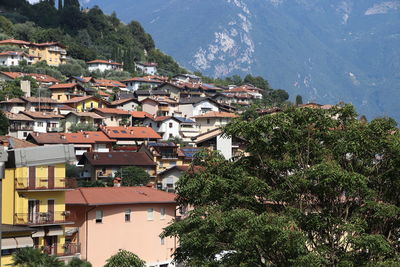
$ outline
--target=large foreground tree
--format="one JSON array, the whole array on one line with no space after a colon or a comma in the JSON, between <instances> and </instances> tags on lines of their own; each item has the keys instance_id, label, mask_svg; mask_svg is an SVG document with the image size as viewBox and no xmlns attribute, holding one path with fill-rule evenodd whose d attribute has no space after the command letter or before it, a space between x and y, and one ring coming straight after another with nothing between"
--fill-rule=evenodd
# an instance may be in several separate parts
<instances>
[{"instance_id":1,"label":"large foreground tree","mask_svg":"<svg viewBox=\"0 0 400 267\"><path fill-rule=\"evenodd\" d=\"M204 166L204 172L189 172L181 178L178 184L178 201L180 205L194 207L184 220L176 221L165 230L164 235L179 237L180 245L175 254L177 260L195 266L393 266L399 266L400 210L400 136L394 120L387 118L375 119L369 123L357 120L356 114L352 106L341 106L328 110L304 108L292 108L276 114L250 119L237 119L225 128L226 135L242 138L247 146L247 153L234 161L227 161L217 155L200 155L195 163Z\"/></svg>"}]
</instances>

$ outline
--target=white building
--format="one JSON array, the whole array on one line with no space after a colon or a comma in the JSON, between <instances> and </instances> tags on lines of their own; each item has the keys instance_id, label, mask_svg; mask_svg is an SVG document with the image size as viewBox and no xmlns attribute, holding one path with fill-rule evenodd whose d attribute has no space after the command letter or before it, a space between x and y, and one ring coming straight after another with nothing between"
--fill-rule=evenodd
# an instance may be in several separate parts
<instances>
[{"instance_id":1,"label":"white building","mask_svg":"<svg viewBox=\"0 0 400 267\"><path fill-rule=\"evenodd\" d=\"M188 83L201 83L201 77L195 76L197 75L189 74L178 74L173 77L173 80Z\"/></svg>"},{"instance_id":2,"label":"white building","mask_svg":"<svg viewBox=\"0 0 400 267\"><path fill-rule=\"evenodd\" d=\"M179 103L178 110L182 117L186 117L189 118L207 113L207 112L214 111L218 112L219 111L219 107L217 102L208 98L202 97L191 97L193 98L181 99Z\"/></svg>"},{"instance_id":3,"label":"white building","mask_svg":"<svg viewBox=\"0 0 400 267\"><path fill-rule=\"evenodd\" d=\"M173 117L170 117L163 116L159 117L151 118L146 118L143 123L146 126L150 127L159 134L162 138L162 140L167 140L171 138L177 137L181 137L179 132L180 128L180 121Z\"/></svg>"},{"instance_id":4,"label":"white building","mask_svg":"<svg viewBox=\"0 0 400 267\"><path fill-rule=\"evenodd\" d=\"M216 112L212 111L204 114L195 116L193 117L196 121L196 126L200 134L216 129L223 127L229 123L233 118L238 117L237 115L233 113L223 112Z\"/></svg>"},{"instance_id":5,"label":"white building","mask_svg":"<svg viewBox=\"0 0 400 267\"><path fill-rule=\"evenodd\" d=\"M90 71L98 71L103 72L107 70L123 71L123 64L111 61L112 60L94 60L92 61L87 62L89 72Z\"/></svg>"},{"instance_id":6,"label":"white building","mask_svg":"<svg viewBox=\"0 0 400 267\"><path fill-rule=\"evenodd\" d=\"M145 74L151 75L155 75L157 72L157 68L158 64L156 63L148 62L150 63L135 63L136 67L136 69L140 71Z\"/></svg>"},{"instance_id":7,"label":"white building","mask_svg":"<svg viewBox=\"0 0 400 267\"><path fill-rule=\"evenodd\" d=\"M136 77L129 79L121 81L121 82L125 84L128 90L132 92L136 91L142 86L144 86L150 88L148 89L153 88L163 83L162 81L149 78L150 77Z\"/></svg>"},{"instance_id":8,"label":"white building","mask_svg":"<svg viewBox=\"0 0 400 267\"><path fill-rule=\"evenodd\" d=\"M34 58L36 58L35 56L31 55L28 54L24 52L8 51L6 52L0 53L0 65L5 66L17 66L19 65L21 61L25 60L29 66L30 65L33 64Z\"/></svg>"},{"instance_id":9,"label":"white building","mask_svg":"<svg viewBox=\"0 0 400 267\"><path fill-rule=\"evenodd\" d=\"M34 120L33 131L36 132L42 133L53 132L63 132L63 127L61 127L61 121L64 117L64 116L49 112L31 112L25 111L21 113L33 119Z\"/></svg>"}]
</instances>

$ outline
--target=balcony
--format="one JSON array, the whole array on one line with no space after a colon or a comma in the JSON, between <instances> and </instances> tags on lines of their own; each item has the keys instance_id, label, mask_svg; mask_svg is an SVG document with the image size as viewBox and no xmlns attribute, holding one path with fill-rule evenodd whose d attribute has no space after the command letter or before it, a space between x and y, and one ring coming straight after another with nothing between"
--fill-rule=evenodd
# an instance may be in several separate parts
<instances>
[{"instance_id":1,"label":"balcony","mask_svg":"<svg viewBox=\"0 0 400 267\"><path fill-rule=\"evenodd\" d=\"M30 179L26 177L21 178L15 178L15 189L22 191L47 191L60 190L73 189L77 187L76 179L72 178L61 178L57 177L53 178L45 177L36 177L36 179Z\"/></svg>"},{"instance_id":2,"label":"balcony","mask_svg":"<svg viewBox=\"0 0 400 267\"><path fill-rule=\"evenodd\" d=\"M161 156L162 159L178 159L178 157L177 153L162 153Z\"/></svg>"},{"instance_id":3,"label":"balcony","mask_svg":"<svg viewBox=\"0 0 400 267\"><path fill-rule=\"evenodd\" d=\"M33 125L29 126L14 125L10 125L10 131L33 131Z\"/></svg>"},{"instance_id":4,"label":"balcony","mask_svg":"<svg viewBox=\"0 0 400 267\"><path fill-rule=\"evenodd\" d=\"M59 224L72 224L76 220L76 216L68 211L64 211L60 212L42 212L20 213L16 213L14 217L15 217L15 224L18 225L35 226Z\"/></svg>"},{"instance_id":5,"label":"balcony","mask_svg":"<svg viewBox=\"0 0 400 267\"><path fill-rule=\"evenodd\" d=\"M79 244L71 243L67 243L63 245L62 244L61 253L59 247L56 246L58 245L47 246L49 245L43 246L36 246L34 247L40 250L44 253L49 255L58 256L56 257L74 256L81 253L81 245Z\"/></svg>"},{"instance_id":6,"label":"balcony","mask_svg":"<svg viewBox=\"0 0 400 267\"><path fill-rule=\"evenodd\" d=\"M62 132L64 131L63 127L48 127L46 128L47 132Z\"/></svg>"}]
</instances>

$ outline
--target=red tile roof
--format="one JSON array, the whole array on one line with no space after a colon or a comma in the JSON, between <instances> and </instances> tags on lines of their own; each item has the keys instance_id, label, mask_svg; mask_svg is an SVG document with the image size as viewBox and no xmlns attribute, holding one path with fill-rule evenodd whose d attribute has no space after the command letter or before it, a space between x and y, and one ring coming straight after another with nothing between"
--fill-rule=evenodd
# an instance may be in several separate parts
<instances>
[{"instance_id":1,"label":"red tile roof","mask_svg":"<svg viewBox=\"0 0 400 267\"><path fill-rule=\"evenodd\" d=\"M117 105L124 104L131 101L138 103L137 99L135 98L125 98L117 100L116 100L110 103L113 106Z\"/></svg>"},{"instance_id":2,"label":"red tile roof","mask_svg":"<svg viewBox=\"0 0 400 267\"><path fill-rule=\"evenodd\" d=\"M80 161L80 164L85 164L86 162L94 166L143 166L141 167L148 166L152 167L157 165L145 152L129 152L123 151L121 152L88 152L84 153Z\"/></svg>"},{"instance_id":3,"label":"red tile roof","mask_svg":"<svg viewBox=\"0 0 400 267\"><path fill-rule=\"evenodd\" d=\"M191 117L194 118L234 118L239 116L233 113L223 112L222 112L211 111L204 114Z\"/></svg>"},{"instance_id":4,"label":"red tile roof","mask_svg":"<svg viewBox=\"0 0 400 267\"><path fill-rule=\"evenodd\" d=\"M27 53L20 51L8 51L0 53L0 56L23 56L21 55L32 58L34 57L38 57L36 56L27 54Z\"/></svg>"},{"instance_id":5,"label":"red tile roof","mask_svg":"<svg viewBox=\"0 0 400 267\"><path fill-rule=\"evenodd\" d=\"M22 113L32 118L37 119L60 119L64 118L64 116L49 112L38 112L24 111L19 112Z\"/></svg>"},{"instance_id":6,"label":"red tile roof","mask_svg":"<svg viewBox=\"0 0 400 267\"><path fill-rule=\"evenodd\" d=\"M118 65L122 66L122 64L117 62L115 62L104 60L93 60L85 63L90 64L103 64L114 65Z\"/></svg>"},{"instance_id":7,"label":"red tile roof","mask_svg":"<svg viewBox=\"0 0 400 267\"><path fill-rule=\"evenodd\" d=\"M94 86L105 87L120 87L125 88L126 86L126 85L118 81L114 80L100 79L96 79L96 82Z\"/></svg>"},{"instance_id":8,"label":"red tile roof","mask_svg":"<svg viewBox=\"0 0 400 267\"><path fill-rule=\"evenodd\" d=\"M108 97L111 95L101 90L98 90L97 93L101 96Z\"/></svg>"},{"instance_id":9,"label":"red tile roof","mask_svg":"<svg viewBox=\"0 0 400 267\"><path fill-rule=\"evenodd\" d=\"M6 44L15 45L30 45L30 42L23 41L23 40L7 39L8 40L4 40L0 41L0 44L4 44L8 45Z\"/></svg>"},{"instance_id":10,"label":"red tile roof","mask_svg":"<svg viewBox=\"0 0 400 267\"><path fill-rule=\"evenodd\" d=\"M66 101L62 102L64 104L73 104L78 103L89 99L96 98L92 96L81 96L79 97L74 97Z\"/></svg>"},{"instance_id":11,"label":"red tile roof","mask_svg":"<svg viewBox=\"0 0 400 267\"><path fill-rule=\"evenodd\" d=\"M36 80L36 81L46 83L56 83L60 81L51 76L43 74L34 73L30 73L12 72L0 72L0 74L2 74L12 79L15 79L19 77L29 76Z\"/></svg>"},{"instance_id":12,"label":"red tile roof","mask_svg":"<svg viewBox=\"0 0 400 267\"><path fill-rule=\"evenodd\" d=\"M143 127L139 126L127 127L119 126L121 127L109 127L105 126L107 127L102 127L102 131L108 136L111 138L116 139L145 139L143 140L152 139L161 139L161 136L151 128L149 127Z\"/></svg>"},{"instance_id":13,"label":"red tile roof","mask_svg":"<svg viewBox=\"0 0 400 267\"><path fill-rule=\"evenodd\" d=\"M68 133L32 133L29 138L33 140L38 144L85 144L106 143L114 143L117 141L107 137L103 132L99 131L84 131L86 132Z\"/></svg>"},{"instance_id":14,"label":"red tile roof","mask_svg":"<svg viewBox=\"0 0 400 267\"><path fill-rule=\"evenodd\" d=\"M111 114L126 115L130 115L130 112L121 109L113 108L95 108L94 107L93 112L97 112L95 111L105 114Z\"/></svg>"},{"instance_id":15,"label":"red tile roof","mask_svg":"<svg viewBox=\"0 0 400 267\"><path fill-rule=\"evenodd\" d=\"M49 87L49 89L66 89L73 88L77 86L81 86L79 84L75 83L64 83L60 84L56 84Z\"/></svg>"},{"instance_id":16,"label":"red tile roof","mask_svg":"<svg viewBox=\"0 0 400 267\"><path fill-rule=\"evenodd\" d=\"M30 45L42 47L45 46L58 46L64 48L66 48L65 45L64 45L59 42L47 42L43 43L33 43Z\"/></svg>"},{"instance_id":17,"label":"red tile roof","mask_svg":"<svg viewBox=\"0 0 400 267\"><path fill-rule=\"evenodd\" d=\"M4 113L9 120L14 121L35 121L32 118L27 116L27 115L21 113L15 114L17 113L5 112Z\"/></svg>"},{"instance_id":18,"label":"red tile roof","mask_svg":"<svg viewBox=\"0 0 400 267\"><path fill-rule=\"evenodd\" d=\"M66 117L72 115L74 115L78 117L90 117L94 119L103 119L105 118L101 116L96 113L92 112L73 112L75 111L68 113L68 114L64 116Z\"/></svg>"},{"instance_id":19,"label":"red tile roof","mask_svg":"<svg viewBox=\"0 0 400 267\"><path fill-rule=\"evenodd\" d=\"M168 193L163 191L148 187L93 187L91 188L79 188L75 190L66 192L66 196L65 203L68 205L85 205L89 206L108 205L142 204L153 203L169 203L174 204L175 202L176 195L172 193Z\"/></svg>"},{"instance_id":20,"label":"red tile roof","mask_svg":"<svg viewBox=\"0 0 400 267\"><path fill-rule=\"evenodd\" d=\"M131 113L132 117L137 118L154 118L152 117L154 116L149 113L142 111L132 111Z\"/></svg>"},{"instance_id":21,"label":"red tile roof","mask_svg":"<svg viewBox=\"0 0 400 267\"><path fill-rule=\"evenodd\" d=\"M0 136L0 145L4 146L8 146L8 147L13 149L20 148L31 147L35 147L38 146L27 141L19 139L14 137L8 136Z\"/></svg>"}]
</instances>

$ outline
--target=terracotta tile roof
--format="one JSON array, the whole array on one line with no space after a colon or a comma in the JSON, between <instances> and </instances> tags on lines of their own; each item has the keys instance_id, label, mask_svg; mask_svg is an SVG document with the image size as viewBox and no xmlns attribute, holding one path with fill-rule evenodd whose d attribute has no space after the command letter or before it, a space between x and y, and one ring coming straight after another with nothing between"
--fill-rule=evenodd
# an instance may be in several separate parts
<instances>
[{"instance_id":1,"label":"terracotta tile roof","mask_svg":"<svg viewBox=\"0 0 400 267\"><path fill-rule=\"evenodd\" d=\"M34 121L33 119L29 117L24 114L20 113L17 114L9 112L4 112L5 115L9 120L14 121Z\"/></svg>"},{"instance_id":2,"label":"terracotta tile roof","mask_svg":"<svg viewBox=\"0 0 400 267\"><path fill-rule=\"evenodd\" d=\"M89 99L96 98L92 96L81 96L79 97L74 97L66 101L62 102L64 104L73 104L77 103L82 102Z\"/></svg>"},{"instance_id":3,"label":"terracotta tile roof","mask_svg":"<svg viewBox=\"0 0 400 267\"><path fill-rule=\"evenodd\" d=\"M103 64L114 65L118 65L122 66L122 64L117 62L115 62L104 60L93 60L85 63L90 64Z\"/></svg>"},{"instance_id":4,"label":"terracotta tile roof","mask_svg":"<svg viewBox=\"0 0 400 267\"><path fill-rule=\"evenodd\" d=\"M105 118L101 116L94 112L76 112L74 111L69 113L68 114L64 116L66 117L72 115L74 115L78 117L90 117L94 119L103 119Z\"/></svg>"},{"instance_id":5,"label":"terracotta tile roof","mask_svg":"<svg viewBox=\"0 0 400 267\"><path fill-rule=\"evenodd\" d=\"M111 95L101 90L98 90L97 93L101 96L108 97Z\"/></svg>"},{"instance_id":6,"label":"terracotta tile roof","mask_svg":"<svg viewBox=\"0 0 400 267\"><path fill-rule=\"evenodd\" d=\"M151 78L148 76L144 77L135 77L121 81L121 82L126 83L131 82L135 82L152 83L161 83L163 82L157 79Z\"/></svg>"},{"instance_id":7,"label":"terracotta tile roof","mask_svg":"<svg viewBox=\"0 0 400 267\"><path fill-rule=\"evenodd\" d=\"M59 42L47 42L43 43L32 43L33 46L37 46L41 47L46 46L58 46L64 48L66 48L65 45L64 45Z\"/></svg>"},{"instance_id":8,"label":"terracotta tile roof","mask_svg":"<svg viewBox=\"0 0 400 267\"><path fill-rule=\"evenodd\" d=\"M126 98L122 99L116 100L110 103L113 107L114 106L127 103L128 102L132 101L136 103L138 103L137 99L133 98Z\"/></svg>"},{"instance_id":9,"label":"terracotta tile roof","mask_svg":"<svg viewBox=\"0 0 400 267\"><path fill-rule=\"evenodd\" d=\"M4 104L11 103L20 103L24 104L26 102L24 101L20 98L13 98L8 100L2 101L0 103Z\"/></svg>"},{"instance_id":10,"label":"terracotta tile roof","mask_svg":"<svg viewBox=\"0 0 400 267\"><path fill-rule=\"evenodd\" d=\"M34 119L60 119L64 118L64 116L49 112L35 112L27 111L23 111L19 113L22 113Z\"/></svg>"},{"instance_id":11,"label":"terracotta tile roof","mask_svg":"<svg viewBox=\"0 0 400 267\"><path fill-rule=\"evenodd\" d=\"M13 149L20 148L31 147L35 147L38 146L27 141L19 139L14 137L8 136L0 136L0 143L2 146L6 146Z\"/></svg>"},{"instance_id":12,"label":"terracotta tile roof","mask_svg":"<svg viewBox=\"0 0 400 267\"><path fill-rule=\"evenodd\" d=\"M181 172L197 173L204 169L204 167L200 166L185 165L181 165L179 166L177 165L172 167L162 171L163 172L158 173L158 176L162 176L165 175L171 171L176 170L180 171Z\"/></svg>"},{"instance_id":13,"label":"terracotta tile roof","mask_svg":"<svg viewBox=\"0 0 400 267\"><path fill-rule=\"evenodd\" d=\"M58 106L58 109L61 110L73 110L75 109L71 107L66 105L62 105Z\"/></svg>"},{"instance_id":14,"label":"terracotta tile roof","mask_svg":"<svg viewBox=\"0 0 400 267\"><path fill-rule=\"evenodd\" d=\"M117 141L107 137L102 131L84 131L86 132L68 133L32 133L29 138L29 140L34 140L35 143L43 145L44 144L84 144L107 143L114 143Z\"/></svg>"},{"instance_id":15,"label":"terracotta tile roof","mask_svg":"<svg viewBox=\"0 0 400 267\"><path fill-rule=\"evenodd\" d=\"M164 121L168 119L170 119L173 117L171 116L160 116L152 118L151 119L156 122L160 122Z\"/></svg>"},{"instance_id":16,"label":"terracotta tile roof","mask_svg":"<svg viewBox=\"0 0 400 267\"><path fill-rule=\"evenodd\" d=\"M0 56L24 56L32 58L37 57L37 56L27 54L27 53L20 51L8 51L0 53Z\"/></svg>"},{"instance_id":17,"label":"terracotta tile roof","mask_svg":"<svg viewBox=\"0 0 400 267\"><path fill-rule=\"evenodd\" d=\"M143 127L139 126L127 127L119 126L121 127L109 127L105 126L107 127L102 127L102 130L105 134L111 138L116 139L140 139L144 140L151 139L161 139L161 136L151 128L149 127Z\"/></svg>"},{"instance_id":18,"label":"terracotta tile roof","mask_svg":"<svg viewBox=\"0 0 400 267\"><path fill-rule=\"evenodd\" d=\"M144 152L129 152L123 151L125 152L88 152L84 153L80 161L80 164L87 162L94 166L156 166L156 163Z\"/></svg>"},{"instance_id":19,"label":"terracotta tile roof","mask_svg":"<svg viewBox=\"0 0 400 267\"><path fill-rule=\"evenodd\" d=\"M65 135L61 135L61 133L42 133L34 132L30 134L29 134L27 138L27 140L28 140L35 143L40 145L47 144L67 144L68 142L65 137Z\"/></svg>"},{"instance_id":20,"label":"terracotta tile roof","mask_svg":"<svg viewBox=\"0 0 400 267\"><path fill-rule=\"evenodd\" d=\"M211 112L204 113L206 114L198 115L191 118L235 118L239 116L233 113L223 112L209 111Z\"/></svg>"},{"instance_id":21,"label":"terracotta tile roof","mask_svg":"<svg viewBox=\"0 0 400 267\"><path fill-rule=\"evenodd\" d=\"M175 100L171 98L163 96L151 96L153 97L149 97L142 100L141 102L150 101L148 100L160 103L175 104L179 103Z\"/></svg>"},{"instance_id":22,"label":"terracotta tile roof","mask_svg":"<svg viewBox=\"0 0 400 267\"><path fill-rule=\"evenodd\" d=\"M9 39L8 39L6 40L4 40L0 41L0 44L5 44L8 45L6 44L14 45L12 44L19 45L29 45L32 43L21 40Z\"/></svg>"},{"instance_id":23,"label":"terracotta tile roof","mask_svg":"<svg viewBox=\"0 0 400 267\"><path fill-rule=\"evenodd\" d=\"M154 116L149 113L142 111L132 111L131 113L132 117L137 118L154 118L152 117Z\"/></svg>"},{"instance_id":24,"label":"terracotta tile roof","mask_svg":"<svg viewBox=\"0 0 400 267\"><path fill-rule=\"evenodd\" d=\"M114 80L100 79L96 79L96 82L94 86L105 87L120 87L125 88L126 86L126 85L118 81Z\"/></svg>"},{"instance_id":25,"label":"terracotta tile roof","mask_svg":"<svg viewBox=\"0 0 400 267\"><path fill-rule=\"evenodd\" d=\"M56 83L60 81L51 76L45 74L31 73L12 72L0 72L2 74L12 79L15 79L19 77L28 76L32 77L34 79L39 82L46 83Z\"/></svg>"},{"instance_id":26,"label":"terracotta tile roof","mask_svg":"<svg viewBox=\"0 0 400 267\"><path fill-rule=\"evenodd\" d=\"M66 191L65 201L67 205L86 205L90 206L107 205L141 204L148 203L169 203L174 204L175 202L176 195L172 193L168 193L163 191L148 187L93 187L91 188L79 188L72 191Z\"/></svg>"},{"instance_id":27,"label":"terracotta tile roof","mask_svg":"<svg viewBox=\"0 0 400 267\"><path fill-rule=\"evenodd\" d=\"M94 107L93 112L97 112L95 111L105 114L111 114L126 115L130 115L130 112L121 109L113 108L95 108Z\"/></svg>"},{"instance_id":28,"label":"terracotta tile roof","mask_svg":"<svg viewBox=\"0 0 400 267\"><path fill-rule=\"evenodd\" d=\"M51 98L45 97L22 97L20 98L28 102L37 103L58 103L57 101Z\"/></svg>"},{"instance_id":29,"label":"terracotta tile roof","mask_svg":"<svg viewBox=\"0 0 400 267\"><path fill-rule=\"evenodd\" d=\"M77 86L80 86L76 83L63 83L61 84L56 84L49 87L49 89L66 89L73 88Z\"/></svg>"}]
</instances>

